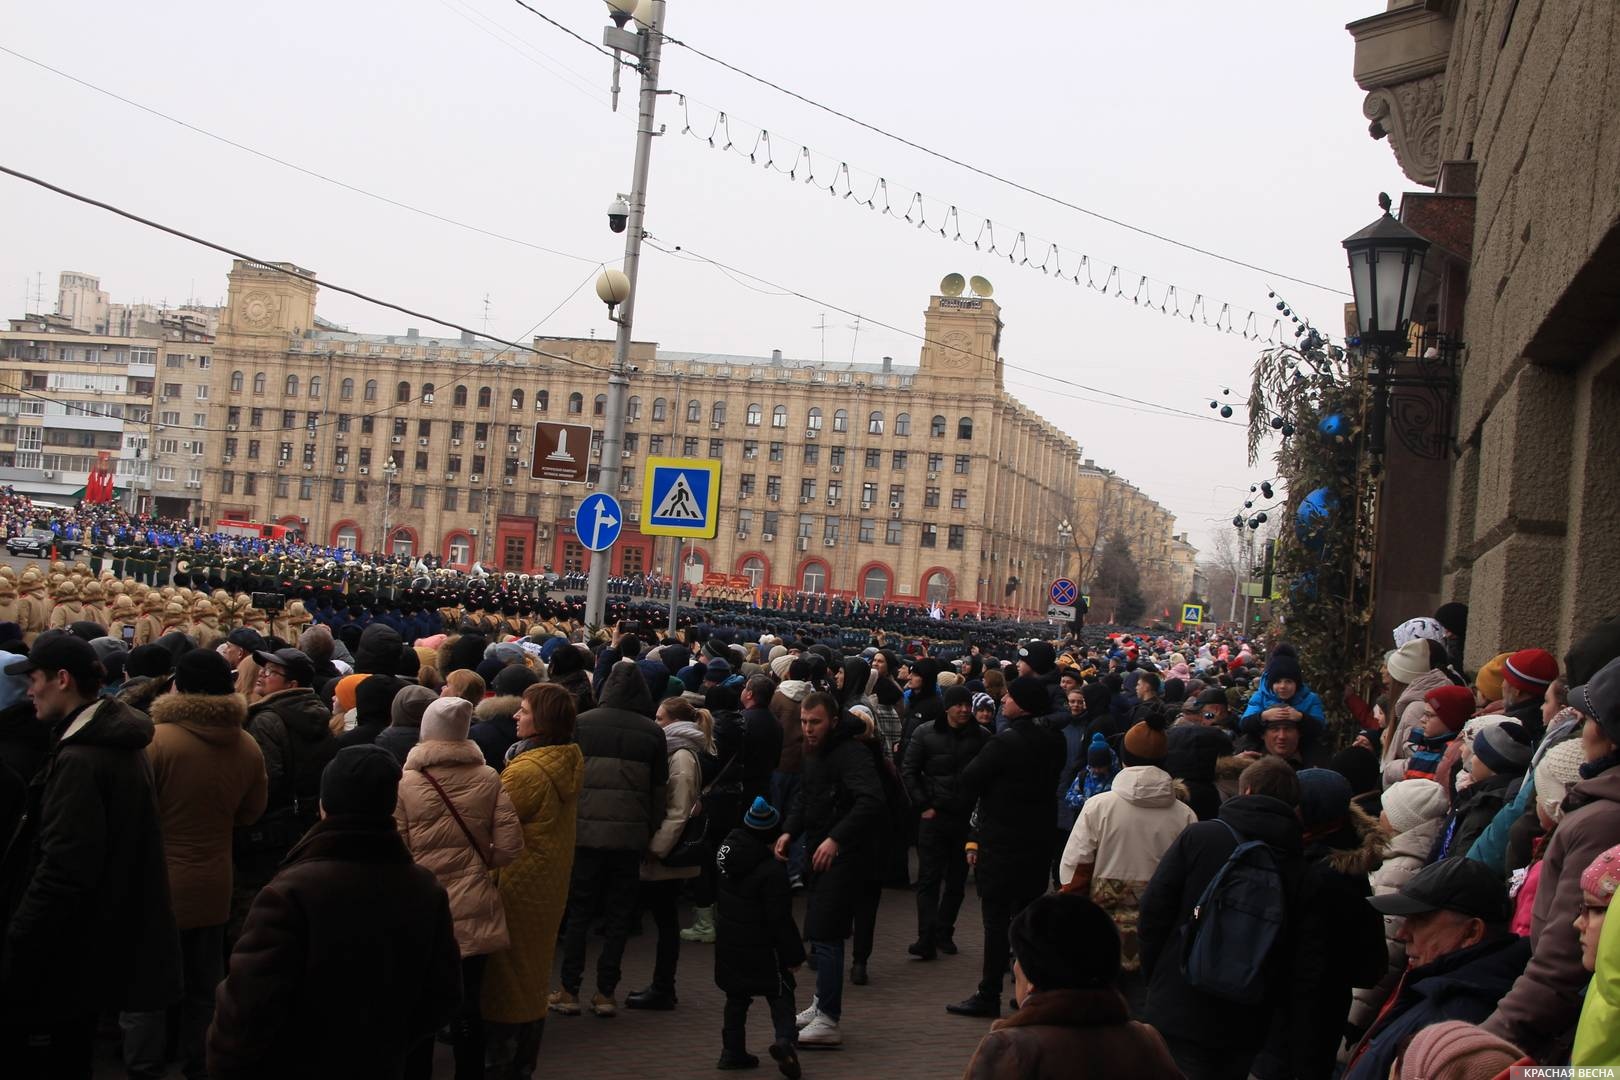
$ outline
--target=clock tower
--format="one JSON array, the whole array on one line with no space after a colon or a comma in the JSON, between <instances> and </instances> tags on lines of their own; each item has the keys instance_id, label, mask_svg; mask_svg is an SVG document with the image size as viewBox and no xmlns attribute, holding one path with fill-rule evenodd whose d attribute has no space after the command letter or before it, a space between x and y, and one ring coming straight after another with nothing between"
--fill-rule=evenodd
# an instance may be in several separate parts
<instances>
[{"instance_id":1,"label":"clock tower","mask_svg":"<svg viewBox=\"0 0 1620 1080\"><path fill-rule=\"evenodd\" d=\"M987 296L933 295L925 314L925 338L919 362L919 375L932 382L939 379L964 379L1002 389L1002 366L999 354L999 340L1002 327L998 305Z\"/></svg>"},{"instance_id":2,"label":"clock tower","mask_svg":"<svg viewBox=\"0 0 1620 1080\"><path fill-rule=\"evenodd\" d=\"M272 336L282 338L301 337L305 331L313 329L317 288L314 273L287 263L273 264L279 269L243 260L236 260L228 277L228 303L221 317L220 338Z\"/></svg>"}]
</instances>

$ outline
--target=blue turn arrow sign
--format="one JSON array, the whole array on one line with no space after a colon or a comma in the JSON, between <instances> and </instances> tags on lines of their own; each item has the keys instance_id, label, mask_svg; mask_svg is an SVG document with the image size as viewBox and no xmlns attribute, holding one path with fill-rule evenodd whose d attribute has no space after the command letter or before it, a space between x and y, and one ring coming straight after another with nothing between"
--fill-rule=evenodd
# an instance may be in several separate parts
<instances>
[{"instance_id":1,"label":"blue turn arrow sign","mask_svg":"<svg viewBox=\"0 0 1620 1080\"><path fill-rule=\"evenodd\" d=\"M575 530L582 546L591 551L604 551L613 545L620 536L624 516L617 500L609 494L599 492L589 496L580 503L576 511Z\"/></svg>"}]
</instances>

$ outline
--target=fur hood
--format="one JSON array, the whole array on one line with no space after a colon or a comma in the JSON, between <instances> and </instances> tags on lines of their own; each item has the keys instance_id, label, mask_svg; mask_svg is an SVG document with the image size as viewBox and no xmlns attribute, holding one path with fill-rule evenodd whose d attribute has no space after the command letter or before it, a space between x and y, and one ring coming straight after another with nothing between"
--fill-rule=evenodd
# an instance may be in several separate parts
<instances>
[{"instance_id":1,"label":"fur hood","mask_svg":"<svg viewBox=\"0 0 1620 1080\"><path fill-rule=\"evenodd\" d=\"M241 730L247 721L247 702L241 694L217 695L195 694L172 692L158 697L153 703L149 713L155 725L176 724L211 742L231 743L235 741L234 732Z\"/></svg>"},{"instance_id":2,"label":"fur hood","mask_svg":"<svg viewBox=\"0 0 1620 1080\"><path fill-rule=\"evenodd\" d=\"M523 700L517 696L499 696L485 699L476 706L474 714L476 721L495 722L513 720Z\"/></svg>"},{"instance_id":3,"label":"fur hood","mask_svg":"<svg viewBox=\"0 0 1620 1080\"><path fill-rule=\"evenodd\" d=\"M410 748L404 766L405 771L418 771L422 769L442 766L469 765L486 766L485 757L478 744L470 740L459 741L431 740L417 743Z\"/></svg>"},{"instance_id":4,"label":"fur hood","mask_svg":"<svg viewBox=\"0 0 1620 1080\"><path fill-rule=\"evenodd\" d=\"M1236 755L1218 757L1215 763L1215 780L1220 781L1230 781L1235 782L1244 769L1253 762L1250 759Z\"/></svg>"},{"instance_id":5,"label":"fur hood","mask_svg":"<svg viewBox=\"0 0 1620 1080\"><path fill-rule=\"evenodd\" d=\"M1354 830L1356 842L1353 846L1333 849L1326 856L1329 866L1334 870L1344 874L1364 876L1377 869L1384 857L1388 844L1388 838L1380 829L1377 821L1352 802L1346 828Z\"/></svg>"}]
</instances>

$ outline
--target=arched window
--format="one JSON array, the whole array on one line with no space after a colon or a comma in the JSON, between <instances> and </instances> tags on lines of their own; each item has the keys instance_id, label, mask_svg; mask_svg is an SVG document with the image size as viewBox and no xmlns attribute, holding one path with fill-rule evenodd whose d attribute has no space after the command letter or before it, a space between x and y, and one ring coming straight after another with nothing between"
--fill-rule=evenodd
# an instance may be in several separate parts
<instances>
[{"instance_id":1,"label":"arched window","mask_svg":"<svg viewBox=\"0 0 1620 1080\"><path fill-rule=\"evenodd\" d=\"M338 529L333 536L334 546L352 551L357 550L359 537L357 527L349 524Z\"/></svg>"},{"instance_id":2,"label":"arched window","mask_svg":"<svg viewBox=\"0 0 1620 1080\"><path fill-rule=\"evenodd\" d=\"M400 381L396 387L396 403L406 403L410 402L412 398L411 385L408 381Z\"/></svg>"},{"instance_id":3,"label":"arched window","mask_svg":"<svg viewBox=\"0 0 1620 1080\"><path fill-rule=\"evenodd\" d=\"M285 380L284 387L284 395L291 397L296 397L299 392L299 377L295 374L288 374Z\"/></svg>"},{"instance_id":4,"label":"arched window","mask_svg":"<svg viewBox=\"0 0 1620 1080\"><path fill-rule=\"evenodd\" d=\"M862 595L865 599L880 601L886 599L889 589L890 579L888 571L882 567L875 566L868 569L862 577Z\"/></svg>"},{"instance_id":5,"label":"arched window","mask_svg":"<svg viewBox=\"0 0 1620 1080\"><path fill-rule=\"evenodd\" d=\"M377 401L379 388L376 380L369 380L364 384L363 395L364 402L373 402Z\"/></svg>"},{"instance_id":6,"label":"arched window","mask_svg":"<svg viewBox=\"0 0 1620 1080\"><path fill-rule=\"evenodd\" d=\"M355 384L353 378L345 378L340 384L340 400L345 401L352 401L353 397Z\"/></svg>"},{"instance_id":7,"label":"arched window","mask_svg":"<svg viewBox=\"0 0 1620 1080\"><path fill-rule=\"evenodd\" d=\"M399 528L393 532L389 539L387 554L409 556L413 554L414 538L413 533L408 528Z\"/></svg>"},{"instance_id":8,"label":"arched window","mask_svg":"<svg viewBox=\"0 0 1620 1080\"><path fill-rule=\"evenodd\" d=\"M463 385L459 385L454 388L452 399L453 407L462 408L466 407L468 399L468 393L467 388Z\"/></svg>"},{"instance_id":9,"label":"arched window","mask_svg":"<svg viewBox=\"0 0 1620 1080\"><path fill-rule=\"evenodd\" d=\"M958 427L958 439L963 440L971 440L973 436L973 422L971 417L966 416L959 418Z\"/></svg>"},{"instance_id":10,"label":"arched window","mask_svg":"<svg viewBox=\"0 0 1620 1080\"><path fill-rule=\"evenodd\" d=\"M605 416L607 400L606 395L598 394L593 400L593 416Z\"/></svg>"},{"instance_id":11,"label":"arched window","mask_svg":"<svg viewBox=\"0 0 1620 1080\"><path fill-rule=\"evenodd\" d=\"M686 419L688 423L698 423L701 419L701 405L699 401L695 399L691 399L688 403L686 411Z\"/></svg>"},{"instance_id":12,"label":"arched window","mask_svg":"<svg viewBox=\"0 0 1620 1080\"><path fill-rule=\"evenodd\" d=\"M238 370L232 372L230 379L230 392L235 393L241 393L244 387L244 376L242 371Z\"/></svg>"},{"instance_id":13,"label":"arched window","mask_svg":"<svg viewBox=\"0 0 1620 1080\"><path fill-rule=\"evenodd\" d=\"M317 399L321 397L322 387L322 380L320 376L312 376L309 381L308 392L308 396L313 399Z\"/></svg>"},{"instance_id":14,"label":"arched window","mask_svg":"<svg viewBox=\"0 0 1620 1080\"><path fill-rule=\"evenodd\" d=\"M542 389L536 392L535 399L535 412L546 412L549 408L549 390Z\"/></svg>"},{"instance_id":15,"label":"arched window","mask_svg":"<svg viewBox=\"0 0 1620 1080\"><path fill-rule=\"evenodd\" d=\"M632 396L628 402L627 418L631 421L636 421L640 419L642 410L642 402L639 396Z\"/></svg>"},{"instance_id":16,"label":"arched window","mask_svg":"<svg viewBox=\"0 0 1620 1080\"><path fill-rule=\"evenodd\" d=\"M265 373L261 372L257 372L254 377L253 382L253 393L256 395L263 395L266 389L267 381Z\"/></svg>"},{"instance_id":17,"label":"arched window","mask_svg":"<svg viewBox=\"0 0 1620 1080\"><path fill-rule=\"evenodd\" d=\"M466 565L470 559L471 550L468 536L463 533L457 533L450 538L446 548L446 561L453 564Z\"/></svg>"},{"instance_id":18,"label":"arched window","mask_svg":"<svg viewBox=\"0 0 1620 1080\"><path fill-rule=\"evenodd\" d=\"M664 398L660 397L655 399L652 406L651 420L655 422L661 422L665 420L667 415L667 404Z\"/></svg>"},{"instance_id":19,"label":"arched window","mask_svg":"<svg viewBox=\"0 0 1620 1080\"><path fill-rule=\"evenodd\" d=\"M569 414L577 415L582 413L583 407L583 395L577 392L575 392L569 395L567 410Z\"/></svg>"},{"instance_id":20,"label":"arched window","mask_svg":"<svg viewBox=\"0 0 1620 1080\"><path fill-rule=\"evenodd\" d=\"M898 436L909 436L910 430L910 417L908 413L901 412L896 417L894 427L894 433Z\"/></svg>"},{"instance_id":21,"label":"arched window","mask_svg":"<svg viewBox=\"0 0 1620 1080\"><path fill-rule=\"evenodd\" d=\"M748 579L750 588L759 588L765 583L765 566L763 560L757 556L746 559L739 568L741 575Z\"/></svg>"},{"instance_id":22,"label":"arched window","mask_svg":"<svg viewBox=\"0 0 1620 1080\"><path fill-rule=\"evenodd\" d=\"M758 403L750 403L747 407L745 425L751 427L756 427L760 426L762 418L762 406Z\"/></svg>"},{"instance_id":23,"label":"arched window","mask_svg":"<svg viewBox=\"0 0 1620 1080\"><path fill-rule=\"evenodd\" d=\"M807 430L818 431L822 428L823 418L822 410L818 407L809 410L807 418Z\"/></svg>"},{"instance_id":24,"label":"arched window","mask_svg":"<svg viewBox=\"0 0 1620 1080\"><path fill-rule=\"evenodd\" d=\"M937 603L944 604L951 600L951 587L952 583L950 575L944 571L936 571L927 578L924 591L926 600L930 603Z\"/></svg>"},{"instance_id":25,"label":"arched window","mask_svg":"<svg viewBox=\"0 0 1620 1080\"><path fill-rule=\"evenodd\" d=\"M813 561L806 564L803 569L801 579L801 590L808 593L819 593L824 592L827 584L827 569L824 563Z\"/></svg>"},{"instance_id":26,"label":"arched window","mask_svg":"<svg viewBox=\"0 0 1620 1080\"><path fill-rule=\"evenodd\" d=\"M722 400L714 402L711 409L711 421L716 426L721 425L725 422L726 416L726 403Z\"/></svg>"},{"instance_id":27,"label":"arched window","mask_svg":"<svg viewBox=\"0 0 1620 1080\"><path fill-rule=\"evenodd\" d=\"M930 436L938 438L944 436L946 432L946 418L942 415L934 415L930 424Z\"/></svg>"},{"instance_id":28,"label":"arched window","mask_svg":"<svg viewBox=\"0 0 1620 1080\"><path fill-rule=\"evenodd\" d=\"M773 409L772 427L780 429L787 427L787 419L788 411L785 405L776 405Z\"/></svg>"},{"instance_id":29,"label":"arched window","mask_svg":"<svg viewBox=\"0 0 1620 1080\"><path fill-rule=\"evenodd\" d=\"M840 409L835 411L833 418L833 432L838 433L847 432L849 416L847 410Z\"/></svg>"},{"instance_id":30,"label":"arched window","mask_svg":"<svg viewBox=\"0 0 1620 1080\"><path fill-rule=\"evenodd\" d=\"M870 434L876 434L881 435L884 431L884 417L882 411L873 411L869 416L869 421L868 430Z\"/></svg>"},{"instance_id":31,"label":"arched window","mask_svg":"<svg viewBox=\"0 0 1620 1080\"><path fill-rule=\"evenodd\" d=\"M511 411L521 411L524 404L524 393L522 389L514 389L511 394L510 401L510 407Z\"/></svg>"},{"instance_id":32,"label":"arched window","mask_svg":"<svg viewBox=\"0 0 1620 1080\"><path fill-rule=\"evenodd\" d=\"M492 391L490 387L486 386L481 386L478 392L477 403L477 407L481 409L487 409L491 407L492 403Z\"/></svg>"}]
</instances>

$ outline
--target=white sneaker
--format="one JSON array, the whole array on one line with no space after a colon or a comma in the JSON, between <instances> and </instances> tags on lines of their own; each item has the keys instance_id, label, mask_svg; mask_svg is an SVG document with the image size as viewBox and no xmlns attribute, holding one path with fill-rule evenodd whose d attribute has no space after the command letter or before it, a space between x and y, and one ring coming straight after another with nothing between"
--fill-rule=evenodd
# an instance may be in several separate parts
<instances>
[{"instance_id":1,"label":"white sneaker","mask_svg":"<svg viewBox=\"0 0 1620 1080\"><path fill-rule=\"evenodd\" d=\"M799 1033L799 1047L804 1048L822 1048L829 1049L842 1047L842 1038L838 1022L818 1013L814 1020Z\"/></svg>"},{"instance_id":2,"label":"white sneaker","mask_svg":"<svg viewBox=\"0 0 1620 1080\"><path fill-rule=\"evenodd\" d=\"M813 995L810 1006L796 1015L796 1027L801 1030L809 1026L820 1015L817 1000Z\"/></svg>"}]
</instances>

